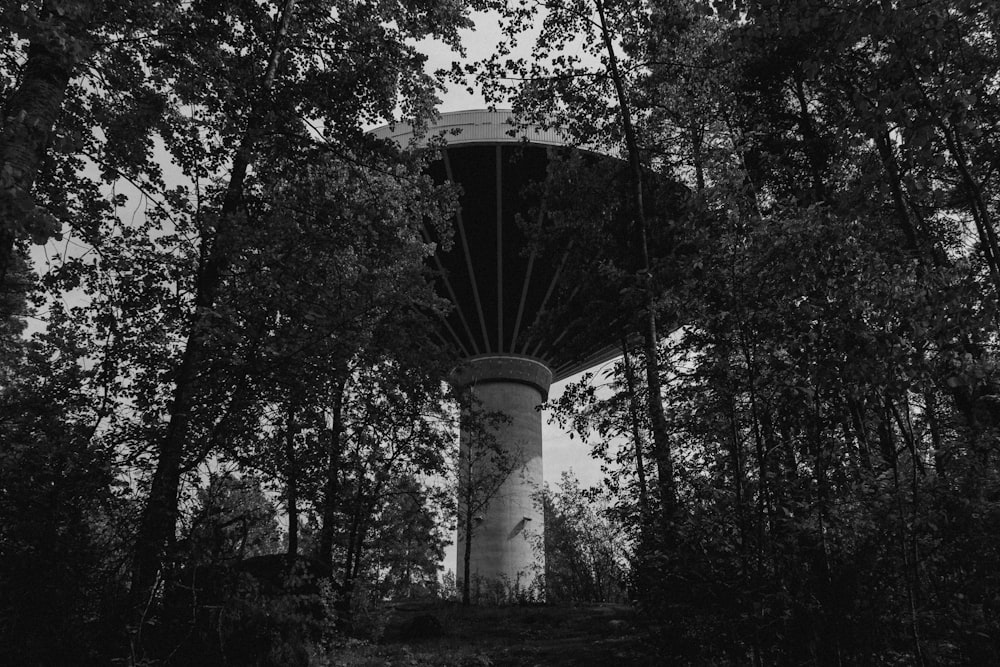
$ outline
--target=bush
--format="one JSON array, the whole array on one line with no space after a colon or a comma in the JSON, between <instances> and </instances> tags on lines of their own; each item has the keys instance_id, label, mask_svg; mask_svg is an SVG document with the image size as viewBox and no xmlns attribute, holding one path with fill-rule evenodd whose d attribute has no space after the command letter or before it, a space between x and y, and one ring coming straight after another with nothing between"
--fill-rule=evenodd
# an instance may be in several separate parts
<instances>
[{"instance_id":1,"label":"bush","mask_svg":"<svg viewBox=\"0 0 1000 667\"><path fill-rule=\"evenodd\" d=\"M271 555L249 559L231 565L208 568L189 568L174 578L167 591L157 637L147 644L148 651L168 664L185 665L250 665L264 667L304 667L310 664L311 657L321 653L329 638L327 629L333 624L331 589L321 566L307 559L298 559L289 573L285 555Z\"/></svg>"}]
</instances>

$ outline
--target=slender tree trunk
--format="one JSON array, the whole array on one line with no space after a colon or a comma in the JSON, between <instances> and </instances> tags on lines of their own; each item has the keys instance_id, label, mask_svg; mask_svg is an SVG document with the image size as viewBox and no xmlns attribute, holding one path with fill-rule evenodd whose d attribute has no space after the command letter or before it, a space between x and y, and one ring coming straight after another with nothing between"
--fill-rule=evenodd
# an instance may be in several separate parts
<instances>
[{"instance_id":1,"label":"slender tree trunk","mask_svg":"<svg viewBox=\"0 0 1000 667\"><path fill-rule=\"evenodd\" d=\"M639 487L639 502L641 518L640 530L645 534L649 517L649 506L648 491L645 468L644 442L637 403L638 401L636 380L632 364L627 338L623 337L622 342L623 362L628 398L629 414L632 432L636 462L636 471Z\"/></svg>"},{"instance_id":2,"label":"slender tree trunk","mask_svg":"<svg viewBox=\"0 0 1000 667\"><path fill-rule=\"evenodd\" d=\"M339 485L341 458L341 436L343 429L343 405L348 379L346 373L334 389L331 408L332 418L327 434L327 472L321 519L321 525L317 558L327 566L332 566L334 534L337 510L339 506Z\"/></svg>"},{"instance_id":3,"label":"slender tree trunk","mask_svg":"<svg viewBox=\"0 0 1000 667\"><path fill-rule=\"evenodd\" d=\"M799 104L799 117L798 122L801 135L804 141L806 155L809 163L813 189L813 199L817 202L824 202L827 198L825 183L823 175L827 168L826 161L820 152L820 138L816 130L810 114L804 86L801 76L796 76L793 87L796 98Z\"/></svg>"},{"instance_id":4,"label":"slender tree trunk","mask_svg":"<svg viewBox=\"0 0 1000 667\"><path fill-rule=\"evenodd\" d=\"M885 437L893 454L890 461L893 475L894 494L898 516L899 536L898 545L903 564L903 578L906 591L909 616L909 627L914 653L915 664L922 666L926 664L922 649L922 642L917 609L916 572L916 565L911 561L909 545L909 536L911 529L907 526L906 513L902 496L902 491L899 474L899 458L896 454L896 445L891 423L889 423L889 414L895 411L895 407L891 399L887 395L884 407L886 415L883 420L885 424Z\"/></svg>"},{"instance_id":5,"label":"slender tree trunk","mask_svg":"<svg viewBox=\"0 0 1000 667\"><path fill-rule=\"evenodd\" d=\"M692 154L692 159L695 172L695 177L696 189L699 195L704 193L706 185L704 170L704 126L700 125L691 128Z\"/></svg>"},{"instance_id":6,"label":"slender tree trunk","mask_svg":"<svg viewBox=\"0 0 1000 667\"><path fill-rule=\"evenodd\" d=\"M298 499L298 474L295 447L295 436L297 432L295 421L295 406L290 398L287 415L285 438L286 488L288 527L288 542L287 555L290 569L293 567L298 555L299 520L297 503Z\"/></svg>"},{"instance_id":7,"label":"slender tree trunk","mask_svg":"<svg viewBox=\"0 0 1000 667\"><path fill-rule=\"evenodd\" d=\"M815 538L819 548L813 551L816 565L818 594L823 620L819 633L826 645L822 652L822 664L842 664L841 653L841 633L836 595L833 584L830 560L830 549L827 535L830 522L830 512L831 500L829 475L830 461L830 447L824 443L824 421L822 403L817 392L813 399L812 419L809 427L813 461L815 485L815 502L817 517L817 528Z\"/></svg>"},{"instance_id":8,"label":"slender tree trunk","mask_svg":"<svg viewBox=\"0 0 1000 667\"><path fill-rule=\"evenodd\" d=\"M367 535L371 508L369 508L367 517L361 517L355 538L356 544L354 549L352 569L351 570L351 585L359 579L367 542Z\"/></svg>"},{"instance_id":9,"label":"slender tree trunk","mask_svg":"<svg viewBox=\"0 0 1000 667\"><path fill-rule=\"evenodd\" d=\"M777 510L786 500L789 489L788 481L794 479L795 471L786 469L782 451L791 447L790 443L782 443L779 439L775 428L776 408L761 410L759 414L760 424L765 449L768 474L768 496L769 502L768 511L769 525L773 529ZM770 551L774 546L769 532L766 542L766 546Z\"/></svg>"},{"instance_id":10,"label":"slender tree trunk","mask_svg":"<svg viewBox=\"0 0 1000 667\"><path fill-rule=\"evenodd\" d=\"M941 127L970 199L970 206L980 237L984 255L988 262L998 295L1000 295L1000 245L990 211L983 198L981 185L972 173L960 136L941 121Z\"/></svg>"},{"instance_id":11,"label":"slender tree trunk","mask_svg":"<svg viewBox=\"0 0 1000 667\"><path fill-rule=\"evenodd\" d=\"M465 514L464 518L465 528L465 540L463 558L463 567L464 573L462 591L462 604L466 606L471 605L471 553L473 534L473 499L471 457L470 455L469 462L468 479L464 487L465 499Z\"/></svg>"},{"instance_id":12,"label":"slender tree trunk","mask_svg":"<svg viewBox=\"0 0 1000 667\"><path fill-rule=\"evenodd\" d=\"M850 415L853 427L858 443L858 448L859 458L863 467L870 473L873 469L871 458L871 447L865 424L864 415L862 414L863 406L855 399L845 392L845 399Z\"/></svg>"},{"instance_id":13,"label":"slender tree trunk","mask_svg":"<svg viewBox=\"0 0 1000 667\"><path fill-rule=\"evenodd\" d=\"M353 581L355 566L356 549L359 529L360 529L360 507L356 507L350 525L347 537L347 548L344 556L343 569L343 578L340 586L349 610L350 605L350 600L353 590ZM355 505L360 504L360 498L355 498ZM358 495L360 496L361 492L359 488Z\"/></svg>"},{"instance_id":14,"label":"slender tree trunk","mask_svg":"<svg viewBox=\"0 0 1000 667\"><path fill-rule=\"evenodd\" d=\"M747 552L748 533L746 511L746 504L744 496L745 478L744 479L743 447L739 432L738 419L734 396L729 396L727 400L729 429L729 456L733 479L733 489L739 540L739 550L741 565L741 575L747 584L749 581L749 564Z\"/></svg>"},{"instance_id":15,"label":"slender tree trunk","mask_svg":"<svg viewBox=\"0 0 1000 667\"><path fill-rule=\"evenodd\" d=\"M919 259L923 254L920 241L906 205L902 182L890 142L888 131L884 130L871 133L876 146L889 184L897 219L897 223L902 231L911 250Z\"/></svg>"},{"instance_id":16,"label":"slender tree trunk","mask_svg":"<svg viewBox=\"0 0 1000 667\"><path fill-rule=\"evenodd\" d=\"M951 127L925 90L919 75L908 59L906 65L926 107L944 138L948 151L955 163L968 199L968 205L978 232L983 254L987 262L996 291L996 297L1000 299L1000 244L989 207L985 203L980 182L973 173L960 135Z\"/></svg>"},{"instance_id":17,"label":"slender tree trunk","mask_svg":"<svg viewBox=\"0 0 1000 667\"><path fill-rule=\"evenodd\" d=\"M167 546L176 530L177 502L181 474L180 467L188 437L191 413L194 408L200 369L203 363L212 314L223 280L227 263L235 249L234 233L242 203L244 181L255 150L264 113L264 103L271 93L285 35L292 16L295 0L285 0L280 26L276 34L268 64L259 92L259 100L249 114L247 130L235 155L216 230L202 238L200 269L196 284L194 312L181 362L174 380L175 384L168 425L158 447L158 457L148 498L140 520L132 564L130 595L131 618L129 623L131 632L139 633L155 593L155 586ZM140 643L136 633L133 646Z\"/></svg>"},{"instance_id":18,"label":"slender tree trunk","mask_svg":"<svg viewBox=\"0 0 1000 667\"><path fill-rule=\"evenodd\" d=\"M52 2L46 0L41 7L39 19L52 23L52 28L29 45L26 61L20 83L8 98L0 119L0 285L4 285L12 266L14 242L34 232L47 239L45 230L32 230L29 218L35 206L32 191L46 154L68 85L79 62L88 57L92 48L87 33L92 16L99 10L100 2L84 2L73 5L72 16L60 2L61 14L56 12Z\"/></svg>"},{"instance_id":19,"label":"slender tree trunk","mask_svg":"<svg viewBox=\"0 0 1000 667\"><path fill-rule=\"evenodd\" d=\"M644 344L645 366L648 392L647 402L658 474L658 485L661 498L661 510L665 530L672 525L676 507L676 495L672 456L663 404L658 359L658 339L656 295L654 290L648 244L648 226L645 211L642 168L637 138L632 120L631 107L619 67L615 48L605 15L604 0L595 0L602 38L608 58L607 67L615 89L628 156L633 211L638 234L641 267L640 280L644 298L644 307L642 333Z\"/></svg>"},{"instance_id":20,"label":"slender tree trunk","mask_svg":"<svg viewBox=\"0 0 1000 667\"><path fill-rule=\"evenodd\" d=\"M947 454L944 449L940 423L938 413L938 408L937 399L933 390L929 389L924 392L926 417L931 437L932 449L935 465L936 474L942 479L947 478Z\"/></svg>"},{"instance_id":21,"label":"slender tree trunk","mask_svg":"<svg viewBox=\"0 0 1000 667\"><path fill-rule=\"evenodd\" d=\"M899 162L893 149L888 126L884 118L879 115L870 119L869 137L876 146L891 194L896 221L905 238L910 250L919 261L918 268L929 261L934 265L939 267L948 264L948 259L943 250L927 232L921 222L916 206L908 199L902 178ZM862 92L853 80L842 81L843 88L849 99L861 96ZM862 118L870 113L855 106L856 113ZM911 216L911 208L915 214Z\"/></svg>"},{"instance_id":22,"label":"slender tree trunk","mask_svg":"<svg viewBox=\"0 0 1000 667\"><path fill-rule=\"evenodd\" d=\"M757 460L758 476L757 509L758 513L756 531L757 566L761 569L766 530L770 523L772 505L770 499L770 484L767 465L767 452L762 433L759 402L757 392L756 364L742 320L740 320L738 333L741 351L747 368L747 390L750 401L750 417L754 443L754 452Z\"/></svg>"},{"instance_id":23,"label":"slender tree trunk","mask_svg":"<svg viewBox=\"0 0 1000 667\"><path fill-rule=\"evenodd\" d=\"M347 550L344 558L343 569L343 578L341 586L342 597L339 603L339 620L343 622L345 627L351 629L353 620L353 608L352 603L355 583L359 571L365 533L366 514L371 511L364 500L366 493L363 481L363 470L357 469L357 489L354 499L351 523L347 539ZM377 490L372 490L373 496L377 496Z\"/></svg>"}]
</instances>

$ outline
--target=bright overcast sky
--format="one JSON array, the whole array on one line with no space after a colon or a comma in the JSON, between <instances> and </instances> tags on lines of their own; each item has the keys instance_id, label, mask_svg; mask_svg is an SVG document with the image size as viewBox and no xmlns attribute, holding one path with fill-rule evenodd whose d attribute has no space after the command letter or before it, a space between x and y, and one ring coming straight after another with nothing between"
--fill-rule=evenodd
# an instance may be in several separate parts
<instances>
[{"instance_id":1,"label":"bright overcast sky","mask_svg":"<svg viewBox=\"0 0 1000 667\"><path fill-rule=\"evenodd\" d=\"M428 55L427 71L431 72L441 69L448 69L453 61L471 62L486 58L492 53L499 38L498 22L495 13L474 12L473 16L475 28L461 31L462 41L466 49L466 55L464 59L439 42L429 39L419 43L419 49ZM470 95L463 86L452 86L443 97L439 110L444 112L483 108L487 105L481 94Z\"/></svg>"}]
</instances>

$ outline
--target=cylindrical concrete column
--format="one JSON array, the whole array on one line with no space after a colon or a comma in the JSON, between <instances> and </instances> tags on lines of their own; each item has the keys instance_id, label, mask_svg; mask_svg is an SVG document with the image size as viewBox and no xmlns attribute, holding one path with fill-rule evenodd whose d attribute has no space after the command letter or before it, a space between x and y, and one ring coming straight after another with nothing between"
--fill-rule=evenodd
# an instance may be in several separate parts
<instances>
[{"instance_id":1,"label":"cylindrical concrete column","mask_svg":"<svg viewBox=\"0 0 1000 667\"><path fill-rule=\"evenodd\" d=\"M547 399L552 373L545 365L534 359L509 355L491 355L472 358L456 373L455 382L466 394L461 435L457 576L460 581L468 577L474 598L489 602L522 593L540 597L544 593L538 589L538 578L544 571L543 531L544 519L538 496L543 484L541 411L537 407ZM468 529L472 526L468 573L465 566Z\"/></svg>"}]
</instances>

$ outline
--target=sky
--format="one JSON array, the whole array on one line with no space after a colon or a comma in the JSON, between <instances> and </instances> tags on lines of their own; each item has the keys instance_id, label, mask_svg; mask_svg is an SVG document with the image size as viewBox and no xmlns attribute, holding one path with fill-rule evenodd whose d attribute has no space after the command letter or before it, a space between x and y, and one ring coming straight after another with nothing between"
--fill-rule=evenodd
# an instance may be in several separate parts
<instances>
[{"instance_id":1,"label":"sky","mask_svg":"<svg viewBox=\"0 0 1000 667\"><path fill-rule=\"evenodd\" d=\"M484 59L493 53L500 37L498 18L495 12L472 12L474 27L460 32L467 55L463 58L443 44L433 39L425 39L417 44L418 49L428 56L426 71L432 72L438 69L448 69L453 61L469 62ZM439 111L444 112L483 108L487 106L484 98L476 91L471 95L462 86L453 86L442 96Z\"/></svg>"}]
</instances>

